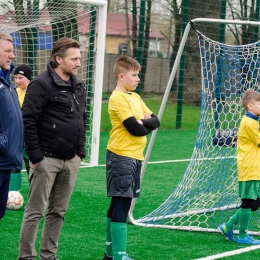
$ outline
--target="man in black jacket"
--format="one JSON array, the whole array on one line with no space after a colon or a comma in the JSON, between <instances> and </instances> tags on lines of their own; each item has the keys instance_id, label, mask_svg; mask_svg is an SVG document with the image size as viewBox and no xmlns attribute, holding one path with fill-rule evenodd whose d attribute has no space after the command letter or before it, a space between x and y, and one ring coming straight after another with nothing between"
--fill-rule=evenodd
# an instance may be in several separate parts
<instances>
[{"instance_id":1,"label":"man in black jacket","mask_svg":"<svg viewBox=\"0 0 260 260\"><path fill-rule=\"evenodd\" d=\"M29 175L31 183L28 202L25 211L21 229L20 240L19 260L24 259L36 259L36 252L35 245L39 224L42 217L45 216L44 225L41 238L40 253L40 259L56 259L56 255L58 247L58 241L64 219L64 215L67 210L76 179L81 160L85 155L85 135L86 113L85 114L86 100L85 85L77 76L78 69L81 65L80 45L77 41L69 38L61 38L54 44L51 55L51 60L47 67L47 70L32 80L28 87L22 110L25 129L25 149L29 157L31 169Z\"/></svg>"}]
</instances>

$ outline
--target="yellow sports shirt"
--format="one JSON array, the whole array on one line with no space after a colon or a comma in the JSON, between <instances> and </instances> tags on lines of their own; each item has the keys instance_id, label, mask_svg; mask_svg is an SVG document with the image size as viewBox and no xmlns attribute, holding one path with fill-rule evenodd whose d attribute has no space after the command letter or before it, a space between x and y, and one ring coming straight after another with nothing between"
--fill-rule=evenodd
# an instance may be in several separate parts
<instances>
[{"instance_id":1,"label":"yellow sports shirt","mask_svg":"<svg viewBox=\"0 0 260 260\"><path fill-rule=\"evenodd\" d=\"M22 107L22 103L23 104L26 92L25 91L21 91L21 89L20 88L16 88L16 89L18 96L19 104L20 102L20 107Z\"/></svg>"},{"instance_id":2,"label":"yellow sports shirt","mask_svg":"<svg viewBox=\"0 0 260 260\"><path fill-rule=\"evenodd\" d=\"M114 90L111 95L109 99L108 111L110 118L112 126L112 130L110 132L110 137L108 142L107 149L116 154L133 158L140 160L144 159L143 153L147 140L146 136L135 136L129 133L123 124L123 121L130 117L134 116L137 120L140 119L144 119L144 114L152 113L145 104L137 93L133 92L127 93L120 91Z\"/></svg>"},{"instance_id":3,"label":"yellow sports shirt","mask_svg":"<svg viewBox=\"0 0 260 260\"><path fill-rule=\"evenodd\" d=\"M238 133L237 152L237 157L238 179L239 181L243 181L260 180L260 149L259 145L260 143L260 138L259 125L258 121L247 116L243 116L240 125Z\"/></svg>"}]
</instances>

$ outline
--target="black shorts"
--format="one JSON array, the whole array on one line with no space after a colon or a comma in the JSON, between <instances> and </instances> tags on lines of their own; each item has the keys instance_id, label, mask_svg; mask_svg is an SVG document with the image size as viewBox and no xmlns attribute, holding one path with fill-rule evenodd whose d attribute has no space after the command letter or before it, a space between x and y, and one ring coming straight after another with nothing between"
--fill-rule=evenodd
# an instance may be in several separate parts
<instances>
[{"instance_id":1,"label":"black shorts","mask_svg":"<svg viewBox=\"0 0 260 260\"><path fill-rule=\"evenodd\" d=\"M107 149L106 165L106 169L107 191L107 195L110 197L117 197L115 196L135 198L140 196L140 183L141 165L141 161L133 158L118 155L108 150Z\"/></svg>"}]
</instances>

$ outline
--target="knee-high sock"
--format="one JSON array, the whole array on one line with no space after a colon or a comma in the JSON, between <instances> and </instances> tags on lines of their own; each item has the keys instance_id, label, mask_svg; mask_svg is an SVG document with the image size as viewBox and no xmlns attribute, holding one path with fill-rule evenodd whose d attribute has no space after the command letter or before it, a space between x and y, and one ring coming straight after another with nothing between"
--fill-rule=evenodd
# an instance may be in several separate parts
<instances>
[{"instance_id":1,"label":"knee-high sock","mask_svg":"<svg viewBox=\"0 0 260 260\"><path fill-rule=\"evenodd\" d=\"M9 187L9 191L19 191L21 190L22 180L22 176L21 172L17 172L19 173L11 173L11 175Z\"/></svg>"},{"instance_id":2,"label":"knee-high sock","mask_svg":"<svg viewBox=\"0 0 260 260\"><path fill-rule=\"evenodd\" d=\"M235 225L237 225L239 222L240 210L242 209L239 209L229 220L226 224L227 229L233 229Z\"/></svg>"},{"instance_id":3,"label":"knee-high sock","mask_svg":"<svg viewBox=\"0 0 260 260\"><path fill-rule=\"evenodd\" d=\"M246 236L250 221L251 217L251 209L246 209L242 208L240 209L239 222L240 225L239 230L239 236L240 238L244 238Z\"/></svg>"},{"instance_id":4,"label":"knee-high sock","mask_svg":"<svg viewBox=\"0 0 260 260\"><path fill-rule=\"evenodd\" d=\"M113 260L121 260L126 254L127 233L127 228L126 223L116 222L111 222L111 230L112 244L113 256Z\"/></svg>"},{"instance_id":5,"label":"knee-high sock","mask_svg":"<svg viewBox=\"0 0 260 260\"><path fill-rule=\"evenodd\" d=\"M112 259L113 255L112 246L111 229L110 231L111 227L111 218L107 218L106 221L106 249L105 251L107 256L111 257Z\"/></svg>"}]
</instances>

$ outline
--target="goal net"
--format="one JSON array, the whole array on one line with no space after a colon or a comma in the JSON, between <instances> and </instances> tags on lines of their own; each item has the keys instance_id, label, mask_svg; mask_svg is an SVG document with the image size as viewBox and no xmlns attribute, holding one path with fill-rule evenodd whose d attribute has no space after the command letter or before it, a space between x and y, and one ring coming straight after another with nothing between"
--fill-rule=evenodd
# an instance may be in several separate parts
<instances>
[{"instance_id":1,"label":"goal net","mask_svg":"<svg viewBox=\"0 0 260 260\"><path fill-rule=\"evenodd\" d=\"M82 64L78 76L86 83L87 119L86 144L85 143L87 157L84 160L84 164L93 166L98 164L99 142L102 95L104 58L106 30L107 1L103 0L90 1L88 0L80 0L76 1L70 0L62 1L64 0L26 1L12 1L0 0L0 30L4 32L10 33L14 40L15 58L13 61L14 66L24 63L28 64L32 67L34 77L45 70L50 59L50 55L53 44L61 37L68 37L73 38L79 41L81 46Z\"/></svg>"},{"instance_id":2,"label":"goal net","mask_svg":"<svg viewBox=\"0 0 260 260\"><path fill-rule=\"evenodd\" d=\"M240 205L241 201L238 195L238 188L236 158L236 152L237 130L241 119L245 112L241 102L241 96L248 88L260 91L260 77L259 73L260 67L260 42L246 45L235 46L219 43L208 38L196 30L200 51L202 84L200 122L192 157L180 183L162 205L147 215L138 219L134 219L133 212L135 201L133 201L129 216L132 223L136 225L186 230L218 232L217 227L231 217ZM258 213L252 213L252 219L250 225L250 233L259 234L260 225ZM187 27L183 37L181 46L173 69L175 74L191 22ZM143 176L149 155L156 133L153 133L148 148L142 171ZM167 90L158 116L162 116L165 101L168 95ZM167 88L171 86L174 75L171 75Z\"/></svg>"}]
</instances>

